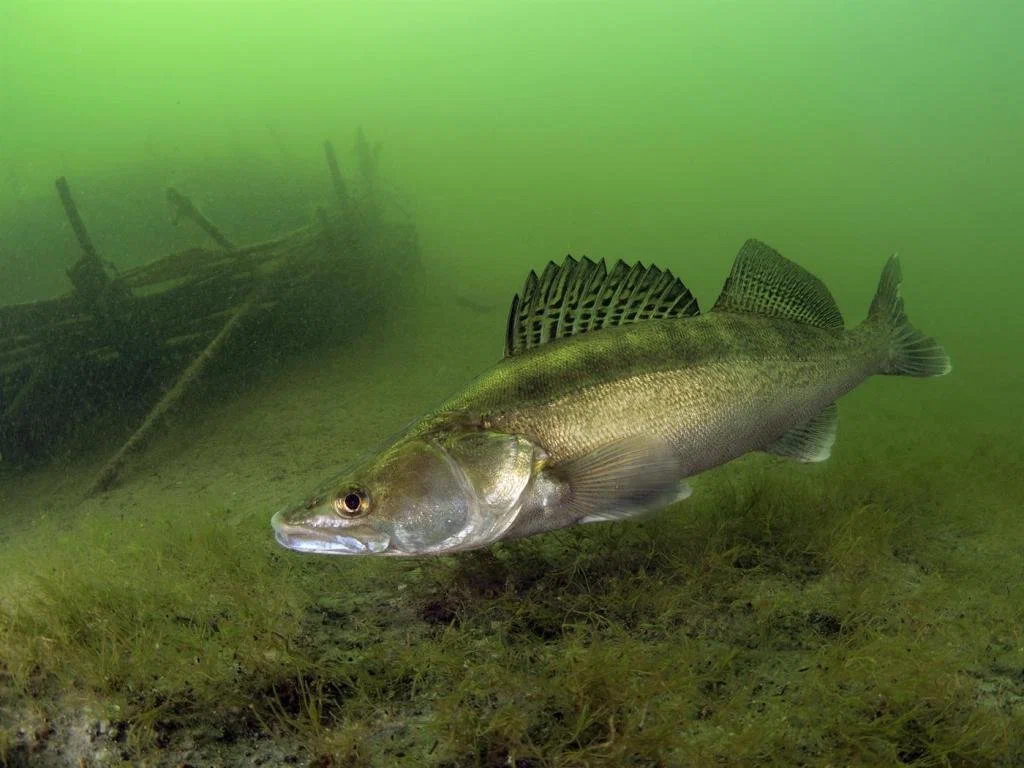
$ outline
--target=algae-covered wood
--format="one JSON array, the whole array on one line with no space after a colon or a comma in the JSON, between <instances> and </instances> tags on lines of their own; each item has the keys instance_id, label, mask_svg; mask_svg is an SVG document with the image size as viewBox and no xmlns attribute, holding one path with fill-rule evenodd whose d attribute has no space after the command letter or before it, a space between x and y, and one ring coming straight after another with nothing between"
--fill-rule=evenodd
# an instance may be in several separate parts
<instances>
[{"instance_id":1,"label":"algae-covered wood","mask_svg":"<svg viewBox=\"0 0 1024 768\"><path fill-rule=\"evenodd\" d=\"M243 350L252 365L275 344L275 330L293 336L284 340L291 347L302 334L301 343L314 342L324 333L335 335L366 321L365 314L329 300L331 289L359 290L369 301L382 288L408 279L409 268L419 261L415 227L403 210L387 201L372 178L357 179L358 185L343 181L330 141L324 147L336 197L329 206L317 205L307 225L259 242L238 245L177 189L169 188L166 196L177 218L188 219L208 235L213 245L181 249L129 270L117 271L115 258L99 254L74 203L69 182L62 177L55 186L82 252L67 273L73 287L70 293L52 299L0 307L0 458L18 463L45 456L55 442L96 417L126 392L154 406L162 390L183 393L181 377L199 374L189 364L209 360L211 343ZM365 140L360 132L356 149L362 174L376 173L376 165L364 162ZM244 337L261 327L260 344L245 344ZM372 302L385 312L387 302Z\"/></svg>"}]
</instances>

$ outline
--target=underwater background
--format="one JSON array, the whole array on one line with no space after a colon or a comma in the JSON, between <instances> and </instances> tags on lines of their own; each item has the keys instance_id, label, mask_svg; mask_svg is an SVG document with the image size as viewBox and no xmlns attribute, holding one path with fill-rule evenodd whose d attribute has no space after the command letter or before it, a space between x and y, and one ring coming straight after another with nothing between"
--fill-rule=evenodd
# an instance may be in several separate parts
<instances>
[{"instance_id":1,"label":"underwater background","mask_svg":"<svg viewBox=\"0 0 1024 768\"><path fill-rule=\"evenodd\" d=\"M305 346L266 322L246 345L265 355L232 353L189 394L115 488L87 496L96 475L174 379L97 412L29 462L0 458L0 765L680 766L815 765L1010 766L1024 764L1024 605L1023 264L1024 6L1014 2L703 1L645 2L26 2L0 3L0 307L64 295L79 249L52 184L67 176L99 254L122 271L206 242L198 228L172 224L163 192L169 184L188 192L206 215L246 243L305 226L332 193L321 145L333 138L346 174L359 165L350 143L360 128L379 146L382 193L416 224L419 262L385 281L358 279L376 264L346 262L352 280L305 296L312 313L348 312ZM450 394L501 356L506 309L529 270L571 254L669 267L709 307L745 238L759 237L822 279L851 325L864 316L885 258L899 251L910 318L947 347L955 371L933 382L876 377L842 400L838 441L827 464L802 466L753 455L694 479L694 496L647 521L582 527L455 557L403 562L305 556L278 548L268 525L271 514Z\"/></svg>"}]
</instances>

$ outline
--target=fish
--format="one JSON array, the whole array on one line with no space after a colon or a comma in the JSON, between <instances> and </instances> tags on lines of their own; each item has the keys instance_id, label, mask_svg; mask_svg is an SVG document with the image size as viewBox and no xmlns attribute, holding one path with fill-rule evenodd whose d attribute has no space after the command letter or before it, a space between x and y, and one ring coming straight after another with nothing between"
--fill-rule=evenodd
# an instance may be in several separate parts
<instances>
[{"instance_id":1,"label":"fish","mask_svg":"<svg viewBox=\"0 0 1024 768\"><path fill-rule=\"evenodd\" d=\"M688 498L692 477L752 452L763 452L807 463L828 459L837 434L837 400L873 375L937 377L952 371L945 348L909 323L901 294L902 270L897 255L886 261L865 321L848 330L830 290L817 278L758 239L745 241L711 311L701 312L695 297L672 272L652 265L566 257L560 265L550 261L540 276L532 270L508 313L504 357L468 385L418 419L377 450L327 479L302 501L274 513L271 523L278 544L300 552L349 555L434 556L461 552L576 525L639 518Z\"/></svg>"}]
</instances>

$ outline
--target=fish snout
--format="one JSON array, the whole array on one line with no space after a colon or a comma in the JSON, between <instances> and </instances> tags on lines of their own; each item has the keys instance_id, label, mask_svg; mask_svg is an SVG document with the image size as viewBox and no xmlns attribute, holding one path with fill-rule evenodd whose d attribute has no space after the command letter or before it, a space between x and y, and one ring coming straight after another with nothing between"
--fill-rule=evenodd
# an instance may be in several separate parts
<instances>
[{"instance_id":1,"label":"fish snout","mask_svg":"<svg viewBox=\"0 0 1024 768\"><path fill-rule=\"evenodd\" d=\"M294 507L284 507L274 514L271 519L276 541L282 546L295 551L325 554L379 554L387 551L391 543L391 537L386 534L370 530L351 529L341 533L335 529L321 529L300 523L288 522L287 517Z\"/></svg>"}]
</instances>

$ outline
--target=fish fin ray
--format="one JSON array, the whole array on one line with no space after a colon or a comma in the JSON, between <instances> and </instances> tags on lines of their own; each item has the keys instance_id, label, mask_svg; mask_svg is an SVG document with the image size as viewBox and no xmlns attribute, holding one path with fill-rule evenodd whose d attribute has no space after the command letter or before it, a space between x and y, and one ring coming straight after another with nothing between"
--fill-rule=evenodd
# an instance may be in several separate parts
<instances>
[{"instance_id":1,"label":"fish fin ray","mask_svg":"<svg viewBox=\"0 0 1024 768\"><path fill-rule=\"evenodd\" d=\"M678 453L666 442L644 436L637 436L611 442L579 458L552 466L551 471L566 487L565 503L575 522L622 519L670 504L689 495L689 486L681 482L682 467Z\"/></svg>"},{"instance_id":2,"label":"fish fin ray","mask_svg":"<svg viewBox=\"0 0 1024 768\"><path fill-rule=\"evenodd\" d=\"M824 284L807 270L784 257L772 248L757 240L751 239L746 241L735 259L731 272L712 311L760 314L829 329L843 329L843 319L834 299Z\"/></svg>"},{"instance_id":3,"label":"fish fin ray","mask_svg":"<svg viewBox=\"0 0 1024 768\"><path fill-rule=\"evenodd\" d=\"M893 255L886 264L881 275L877 290L869 311L868 322L884 325L888 329L889 355L882 372L891 375L905 375L919 377L933 377L948 374L952 369L951 362L943 347L935 340L915 328L907 318L900 290L902 272L897 255Z\"/></svg>"},{"instance_id":4,"label":"fish fin ray","mask_svg":"<svg viewBox=\"0 0 1024 768\"><path fill-rule=\"evenodd\" d=\"M807 421L788 431L781 437L766 448L766 452L803 462L820 462L828 459L835 441L838 427L838 408L834 402Z\"/></svg>"},{"instance_id":5,"label":"fish fin ray","mask_svg":"<svg viewBox=\"0 0 1024 768\"><path fill-rule=\"evenodd\" d=\"M658 510L660 506L654 507L624 507L612 510L606 509L590 514L578 520L579 524L614 521L644 517ZM685 481L677 484L672 491L666 494L664 506L668 506L686 500L692 493L692 488Z\"/></svg>"},{"instance_id":6,"label":"fish fin ray","mask_svg":"<svg viewBox=\"0 0 1024 768\"><path fill-rule=\"evenodd\" d=\"M700 314L696 298L672 272L638 262L630 266L619 260L609 272L603 259L595 262L584 256L578 261L569 254L561 265L550 262L539 277L534 270L530 272L520 293L514 297L508 317L506 331L505 356L509 357L553 340L582 334L591 331L653 319L682 318Z\"/></svg>"}]
</instances>

